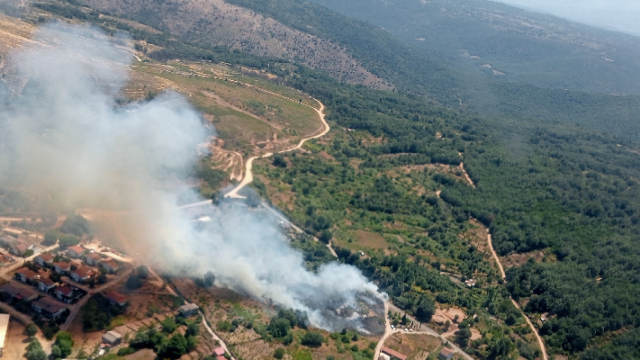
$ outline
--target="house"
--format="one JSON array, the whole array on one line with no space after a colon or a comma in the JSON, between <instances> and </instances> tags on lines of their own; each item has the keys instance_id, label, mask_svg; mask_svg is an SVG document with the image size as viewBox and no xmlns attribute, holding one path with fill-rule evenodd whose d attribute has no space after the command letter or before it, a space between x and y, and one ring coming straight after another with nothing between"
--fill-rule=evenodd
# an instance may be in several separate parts
<instances>
[{"instance_id":1,"label":"house","mask_svg":"<svg viewBox=\"0 0 640 360\"><path fill-rule=\"evenodd\" d=\"M18 241L17 240L17 239L9 235L4 235L0 237L0 245L7 247L9 247Z\"/></svg>"},{"instance_id":2,"label":"house","mask_svg":"<svg viewBox=\"0 0 640 360\"><path fill-rule=\"evenodd\" d=\"M81 247L77 245L73 246L71 246L67 248L67 253L70 257L75 258L79 258L84 252L84 248Z\"/></svg>"},{"instance_id":3,"label":"house","mask_svg":"<svg viewBox=\"0 0 640 360\"><path fill-rule=\"evenodd\" d=\"M468 287L472 287L476 285L476 280L474 279L469 279L465 281L465 283Z\"/></svg>"},{"instance_id":4,"label":"house","mask_svg":"<svg viewBox=\"0 0 640 360\"><path fill-rule=\"evenodd\" d=\"M122 341L122 335L119 333L115 331L107 331L102 337L102 342L110 345L113 346L120 344Z\"/></svg>"},{"instance_id":5,"label":"house","mask_svg":"<svg viewBox=\"0 0 640 360\"><path fill-rule=\"evenodd\" d=\"M23 256L25 252L29 249L29 245L23 241L19 240L12 245L11 244L10 250L12 253L18 256Z\"/></svg>"},{"instance_id":6,"label":"house","mask_svg":"<svg viewBox=\"0 0 640 360\"><path fill-rule=\"evenodd\" d=\"M40 276L35 272L26 267L23 267L17 270L16 271L14 277L20 281L26 283L30 281L36 281Z\"/></svg>"},{"instance_id":7,"label":"house","mask_svg":"<svg viewBox=\"0 0 640 360\"><path fill-rule=\"evenodd\" d=\"M396 351L387 347L383 346L381 350L384 353L388 355L392 358L395 358L401 360L406 360L407 358L407 356Z\"/></svg>"},{"instance_id":8,"label":"house","mask_svg":"<svg viewBox=\"0 0 640 360\"><path fill-rule=\"evenodd\" d=\"M70 263L66 262L58 262L53 264L54 270L55 272L59 274L63 274L71 270L71 266Z\"/></svg>"},{"instance_id":9,"label":"house","mask_svg":"<svg viewBox=\"0 0 640 360\"><path fill-rule=\"evenodd\" d=\"M109 261L104 261L100 263L100 267L105 269L108 273L115 273L119 268L119 267L118 263L113 260L107 260Z\"/></svg>"},{"instance_id":10,"label":"house","mask_svg":"<svg viewBox=\"0 0 640 360\"><path fill-rule=\"evenodd\" d=\"M67 309L65 305L49 297L46 296L32 303L32 308L37 312L47 317L52 318L57 318Z\"/></svg>"},{"instance_id":11,"label":"house","mask_svg":"<svg viewBox=\"0 0 640 360\"><path fill-rule=\"evenodd\" d=\"M73 292L69 287L65 286L57 287L55 293L57 298L66 302L70 301L72 298Z\"/></svg>"},{"instance_id":12,"label":"house","mask_svg":"<svg viewBox=\"0 0 640 360\"><path fill-rule=\"evenodd\" d=\"M8 314L0 314L0 357L2 357L4 348L5 346L5 340L7 332L8 332L9 326L10 315Z\"/></svg>"},{"instance_id":13,"label":"house","mask_svg":"<svg viewBox=\"0 0 640 360\"><path fill-rule=\"evenodd\" d=\"M19 300L27 301L31 301L35 299L38 295L32 291L15 286L7 283L0 287L0 292L11 296L11 298L15 298Z\"/></svg>"},{"instance_id":14,"label":"house","mask_svg":"<svg viewBox=\"0 0 640 360\"><path fill-rule=\"evenodd\" d=\"M38 255L35 259L35 262L41 266L45 267L53 262L54 258L54 256L52 254L48 253Z\"/></svg>"},{"instance_id":15,"label":"house","mask_svg":"<svg viewBox=\"0 0 640 360\"><path fill-rule=\"evenodd\" d=\"M217 356L216 357L220 356L224 356L225 352L224 348L220 347L216 347L213 352L213 356Z\"/></svg>"},{"instance_id":16,"label":"house","mask_svg":"<svg viewBox=\"0 0 640 360\"><path fill-rule=\"evenodd\" d=\"M71 259L70 261L70 265L72 266L76 266L74 267L77 268L83 265L81 260L79 259Z\"/></svg>"},{"instance_id":17,"label":"house","mask_svg":"<svg viewBox=\"0 0 640 360\"><path fill-rule=\"evenodd\" d=\"M450 349L445 347L440 352L438 356L439 359L444 360L451 360L454 354L454 351Z\"/></svg>"},{"instance_id":18,"label":"house","mask_svg":"<svg viewBox=\"0 0 640 360\"><path fill-rule=\"evenodd\" d=\"M99 254L94 252L95 253L90 253L85 256L85 262L90 266L97 266L99 263L101 259L100 255Z\"/></svg>"},{"instance_id":19,"label":"house","mask_svg":"<svg viewBox=\"0 0 640 360\"><path fill-rule=\"evenodd\" d=\"M94 274L91 268L85 266L81 266L77 268L77 269L70 272L70 277L75 281L79 283L81 283L91 278Z\"/></svg>"},{"instance_id":20,"label":"house","mask_svg":"<svg viewBox=\"0 0 640 360\"><path fill-rule=\"evenodd\" d=\"M182 316L185 317L189 317L193 315L198 313L199 307L193 303L189 303L179 307L179 311Z\"/></svg>"},{"instance_id":21,"label":"house","mask_svg":"<svg viewBox=\"0 0 640 360\"><path fill-rule=\"evenodd\" d=\"M116 304L120 306L124 306L127 302L127 300L126 296L115 291L111 291L107 293L107 298L113 306L114 305Z\"/></svg>"},{"instance_id":22,"label":"house","mask_svg":"<svg viewBox=\"0 0 640 360\"><path fill-rule=\"evenodd\" d=\"M37 281L37 285L38 289L44 292L48 292L50 290L55 288L56 286L55 282L47 278L41 278L41 279Z\"/></svg>"},{"instance_id":23,"label":"house","mask_svg":"<svg viewBox=\"0 0 640 360\"><path fill-rule=\"evenodd\" d=\"M1 253L0 251L0 262L2 265L11 262L13 262L13 258L7 253Z\"/></svg>"}]
</instances>

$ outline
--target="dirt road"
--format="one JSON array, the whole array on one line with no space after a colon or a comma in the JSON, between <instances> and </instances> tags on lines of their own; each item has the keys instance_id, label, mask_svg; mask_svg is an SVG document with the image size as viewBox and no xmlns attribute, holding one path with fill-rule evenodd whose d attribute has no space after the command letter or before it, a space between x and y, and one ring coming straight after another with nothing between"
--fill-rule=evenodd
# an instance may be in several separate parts
<instances>
[{"instance_id":1,"label":"dirt road","mask_svg":"<svg viewBox=\"0 0 640 360\"><path fill-rule=\"evenodd\" d=\"M252 164L255 159L271 157L274 153L267 153L262 155L249 158L246 163L245 168L245 174L241 182L235 188L225 195L225 197L234 198L246 198L243 196L238 194L237 192L253 181L252 168ZM325 106L319 101L315 99L319 104L321 108L317 109L312 107L318 114L323 125L323 127L318 133L307 138L302 139L296 146L289 149L278 152L276 153L284 153L300 149L306 141L322 137L331 129L326 121L324 112ZM285 98L293 101L293 99Z\"/></svg>"},{"instance_id":2,"label":"dirt road","mask_svg":"<svg viewBox=\"0 0 640 360\"><path fill-rule=\"evenodd\" d=\"M374 359L378 359L382 347L387 338L393 334L402 331L401 329L391 330L387 314L389 310L406 314L408 320L412 321L415 323L421 323L412 316L401 310L394 305L388 302L385 302L385 317L386 327L385 334L377 344L374 355ZM423 324L422 323L418 331L405 333L409 335L416 334L424 334L433 336L439 338L444 342L447 342L449 347L454 351L458 353L467 360L475 360L471 356L466 353L460 348L431 328Z\"/></svg>"},{"instance_id":3,"label":"dirt road","mask_svg":"<svg viewBox=\"0 0 640 360\"><path fill-rule=\"evenodd\" d=\"M543 360L548 360L546 349L544 343L537 330L516 301L510 297L510 299L514 305L521 313L532 330L534 335L535 335L543 356ZM498 266L501 273L502 279L506 279L506 275L503 266L500 261L493 247L492 243L492 239L491 235L487 229L487 237L489 246L492 254Z\"/></svg>"}]
</instances>

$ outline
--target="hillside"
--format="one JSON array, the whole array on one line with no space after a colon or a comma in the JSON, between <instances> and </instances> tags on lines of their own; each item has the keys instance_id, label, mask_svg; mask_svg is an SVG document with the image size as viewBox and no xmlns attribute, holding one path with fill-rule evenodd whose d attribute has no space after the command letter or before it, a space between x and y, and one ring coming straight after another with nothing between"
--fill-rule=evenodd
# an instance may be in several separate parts
<instances>
[{"instance_id":1,"label":"hillside","mask_svg":"<svg viewBox=\"0 0 640 360\"><path fill-rule=\"evenodd\" d=\"M400 91L388 91L347 84L298 62L217 47L189 40L146 19L144 24L68 3L46 2L35 8L27 20L36 23L51 16L73 22L90 21L113 35L119 30L130 31L139 61L132 66L134 71L161 79L180 91L220 129L221 150L254 155L280 149L275 137L294 135L289 124L312 132L311 123L300 121L297 104L310 104L312 96L324 103L331 132L319 139L305 143L303 150L256 160L253 187L307 234L299 234L289 243L303 253L305 268L315 271L336 260L326 247L311 236L332 244L340 262L354 266L389 295L391 303L409 316L415 316L477 359L544 358L531 328L541 335L550 358L560 355L573 359L639 359L640 277L637 266L640 247L636 239L640 231L640 144L633 140L635 116L633 97L553 89L515 82L480 82L478 88L494 88L487 97L508 109L495 116L484 116L455 98L453 111L443 95L439 104L423 96L429 93L456 95L464 76L453 77L451 68L429 59L385 31L306 2L232 0L269 14L291 28L304 29L343 47L373 73L387 75ZM320 350L330 348L334 358L360 360L371 356L351 331L332 333ZM206 159L195 172L201 194L217 202L221 171L211 171L216 159ZM220 79L225 77L273 90L289 97L302 93L287 110L279 100ZM288 340L291 351L301 344L302 334L296 330L290 338L271 338L265 334L259 341L269 351ZM130 86L129 98L152 97L141 80ZM8 205L20 196L8 191L1 197L7 213L16 209ZM589 128L595 127L632 135L624 140ZM237 174L237 161L218 167L230 177ZM306 359L330 354L301 347ZM393 313L389 321L404 325L413 321ZM507 268L504 279L496 263L496 258ZM255 356L254 349L246 349L245 356ZM348 348L350 340L361 346ZM529 327L523 313L533 322Z\"/></svg>"},{"instance_id":2,"label":"hillside","mask_svg":"<svg viewBox=\"0 0 640 360\"><path fill-rule=\"evenodd\" d=\"M286 26L271 18L266 18L247 9L225 3L221 0L216 0L204 2L195 0L173 0L160 3L149 0L132 2L116 0L107 2L88 0L86 4L97 9L136 20L170 32L192 42L210 46L224 46L230 49L236 49L262 56L276 57L298 61L308 66L324 70L339 80L354 84L362 84L378 88L392 88L391 84L374 75L348 54L340 46L325 39L313 36Z\"/></svg>"}]
</instances>

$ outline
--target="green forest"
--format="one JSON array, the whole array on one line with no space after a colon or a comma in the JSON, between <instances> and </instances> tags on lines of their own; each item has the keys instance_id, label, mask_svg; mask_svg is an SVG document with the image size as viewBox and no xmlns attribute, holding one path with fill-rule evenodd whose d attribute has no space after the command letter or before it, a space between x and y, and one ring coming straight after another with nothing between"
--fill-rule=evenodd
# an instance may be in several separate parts
<instances>
[{"instance_id":1,"label":"green forest","mask_svg":"<svg viewBox=\"0 0 640 360\"><path fill-rule=\"evenodd\" d=\"M500 325L490 329L491 337L466 344L469 352L483 359L505 359L518 354L530 360L538 356L532 346L511 334L525 334L522 318L508 300L509 295L520 301L531 318L547 317L540 331L551 354L564 354L574 358L599 360L640 358L640 244L635 240L640 231L640 161L637 142L589 129L603 125L617 134L630 124L632 112L623 117L624 107L607 97L586 94L574 101L581 103L584 119L566 115L567 103L557 96L556 103L525 85L503 94L520 98L518 103L503 101L517 110L499 109L509 114L483 115L471 111L463 112L445 107L458 91L455 77L435 63L426 62L414 68L412 61L423 61L423 57L386 57L412 53L383 32L377 37L360 38L367 28L359 21L342 28L344 18L327 11L317 18L312 14L322 8L290 0L260 2L232 0L274 16L287 24L311 24L319 35L350 45L349 50L375 73L396 83L400 92L381 91L338 83L327 75L285 60L264 58L223 48L206 48L167 33L152 34L113 20L101 19L97 11L81 11L74 4L43 3L36 6L64 17L90 21L110 32L127 29L133 37L165 48L150 58L160 61L172 58L224 62L273 71L276 64L290 63L278 80L320 99L327 107L327 118L333 129L327 143L313 142L306 147L308 153L293 153L256 166L256 173L262 180L253 184L264 196L273 197L273 189L293 193L293 210L282 209L301 227L324 240L356 245L350 234L361 229L380 235L394 252L374 251L364 258L344 245L337 250L340 260L356 266L390 295L396 305L426 321L433 303L457 304L481 320L494 316ZM475 219L490 229L497 252L502 255L542 252L544 257L507 270L506 285L478 248L458 236L475 227L470 219ZM325 252L303 239L293 244L302 250L310 268L331 259ZM475 187L453 174L444 174L425 166L437 164L456 166L462 161ZM441 271L446 270L465 278L478 275L483 281L471 289L459 285ZM16 195L6 191L0 198L5 208L16 208L21 202ZM609 124L594 124L606 114L621 114ZM536 110L536 100L548 107L544 114ZM409 166L419 169L405 173L397 169ZM632 102L628 109L637 108L632 97L619 100ZM420 196L413 187L425 189Z\"/></svg>"}]
</instances>

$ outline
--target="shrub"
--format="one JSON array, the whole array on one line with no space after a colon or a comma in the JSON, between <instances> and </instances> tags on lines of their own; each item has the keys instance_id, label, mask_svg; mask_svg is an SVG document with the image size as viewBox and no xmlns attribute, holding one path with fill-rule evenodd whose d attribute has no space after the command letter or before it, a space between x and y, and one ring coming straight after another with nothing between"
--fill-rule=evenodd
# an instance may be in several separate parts
<instances>
[{"instance_id":1,"label":"shrub","mask_svg":"<svg viewBox=\"0 0 640 360\"><path fill-rule=\"evenodd\" d=\"M122 348L118 350L117 355L120 356L124 356L132 354L137 350L130 347L125 347L127 348Z\"/></svg>"},{"instance_id":2,"label":"shrub","mask_svg":"<svg viewBox=\"0 0 640 360\"><path fill-rule=\"evenodd\" d=\"M273 358L274 357L276 359L282 359L284 357L285 353L285 352L284 348L279 348L275 350Z\"/></svg>"},{"instance_id":3,"label":"shrub","mask_svg":"<svg viewBox=\"0 0 640 360\"><path fill-rule=\"evenodd\" d=\"M313 347L320 347L324 341L324 339L323 335L317 332L307 332L303 337L301 343L306 346Z\"/></svg>"}]
</instances>

